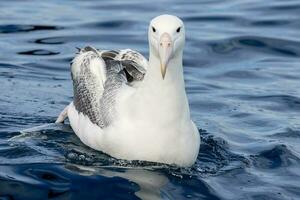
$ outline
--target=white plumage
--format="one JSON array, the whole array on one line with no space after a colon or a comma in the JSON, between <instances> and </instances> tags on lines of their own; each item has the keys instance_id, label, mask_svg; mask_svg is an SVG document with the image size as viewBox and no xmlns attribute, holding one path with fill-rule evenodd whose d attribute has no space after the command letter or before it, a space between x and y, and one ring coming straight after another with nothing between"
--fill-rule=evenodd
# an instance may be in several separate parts
<instances>
[{"instance_id":1,"label":"white plumage","mask_svg":"<svg viewBox=\"0 0 300 200\"><path fill-rule=\"evenodd\" d=\"M192 165L197 157L200 144L200 138L198 130L190 117L189 107L184 84L182 58L185 36L184 23L175 16L167 15L161 15L151 21L148 34L150 51L149 62L137 52L130 50L116 51L99 51L89 47L81 51L74 59L72 66L72 75L74 87L74 100L58 117L57 122L62 122L67 115L72 128L81 141L92 148L106 153L120 159L149 161L186 166Z\"/></svg>"}]
</instances>

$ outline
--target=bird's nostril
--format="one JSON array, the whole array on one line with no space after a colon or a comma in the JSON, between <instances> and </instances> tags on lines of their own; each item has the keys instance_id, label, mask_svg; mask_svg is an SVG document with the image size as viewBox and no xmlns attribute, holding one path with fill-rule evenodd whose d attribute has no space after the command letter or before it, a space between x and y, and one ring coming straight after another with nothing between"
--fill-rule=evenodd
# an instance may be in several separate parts
<instances>
[{"instance_id":1,"label":"bird's nostril","mask_svg":"<svg viewBox=\"0 0 300 200\"><path fill-rule=\"evenodd\" d=\"M162 43L160 43L160 46L162 46Z\"/></svg>"},{"instance_id":2,"label":"bird's nostril","mask_svg":"<svg viewBox=\"0 0 300 200\"><path fill-rule=\"evenodd\" d=\"M169 48L171 44L169 42L168 44Z\"/></svg>"}]
</instances>

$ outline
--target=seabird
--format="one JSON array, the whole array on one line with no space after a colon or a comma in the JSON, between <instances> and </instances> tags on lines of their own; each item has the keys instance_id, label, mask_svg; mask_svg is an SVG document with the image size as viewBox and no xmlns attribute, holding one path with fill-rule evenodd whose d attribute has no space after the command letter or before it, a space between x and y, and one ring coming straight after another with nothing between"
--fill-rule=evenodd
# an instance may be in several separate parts
<instances>
[{"instance_id":1,"label":"seabird","mask_svg":"<svg viewBox=\"0 0 300 200\"><path fill-rule=\"evenodd\" d=\"M72 61L71 68L74 95L73 100L61 113L55 123L61 123L68 117L72 128L76 134L85 145L108 154L119 159L147 161L178 165L184 167L191 166L197 158L200 145L200 136L197 128L190 116L189 106L185 88L182 63L185 40L185 29L184 24L178 17L170 15L161 15L151 21L148 29L149 51L149 61L138 52L128 49L116 51L100 50L88 46L80 50Z\"/></svg>"}]
</instances>

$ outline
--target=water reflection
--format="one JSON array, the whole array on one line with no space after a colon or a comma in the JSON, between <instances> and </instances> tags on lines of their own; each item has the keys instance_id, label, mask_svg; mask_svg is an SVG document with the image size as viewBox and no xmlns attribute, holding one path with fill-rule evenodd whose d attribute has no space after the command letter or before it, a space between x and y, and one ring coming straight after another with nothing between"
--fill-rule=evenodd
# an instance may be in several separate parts
<instances>
[{"instance_id":1,"label":"water reflection","mask_svg":"<svg viewBox=\"0 0 300 200\"><path fill-rule=\"evenodd\" d=\"M119 177L124 178L129 181L135 183L138 187L138 191L134 192L136 196L144 200L158 200L167 199L162 194L163 187L169 183L168 179L163 173L146 170L142 168L117 168L108 166L95 169L96 168L92 168L81 166L73 166L72 169L80 172L80 174L85 175L101 174L101 176L110 177ZM71 167L66 166L67 169Z\"/></svg>"}]
</instances>

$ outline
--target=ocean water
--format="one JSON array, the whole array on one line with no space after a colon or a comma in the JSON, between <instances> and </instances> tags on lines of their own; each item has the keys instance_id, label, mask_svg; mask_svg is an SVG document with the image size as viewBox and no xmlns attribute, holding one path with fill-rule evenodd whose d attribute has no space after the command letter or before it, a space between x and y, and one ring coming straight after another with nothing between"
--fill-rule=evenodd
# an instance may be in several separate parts
<instances>
[{"instance_id":1,"label":"ocean water","mask_svg":"<svg viewBox=\"0 0 300 200\"><path fill-rule=\"evenodd\" d=\"M267 1L255 0L202 0L165 0L141 1L137 0L95 1L26 1L0 1L0 200L65 199L256 199L300 199L300 13L300 2L296 0L271 0ZM57 125L53 124L58 114L72 99L72 87L69 64L77 48L91 45L101 49L112 49L133 48L148 57L147 27L150 19L164 13L175 14L185 21L187 38L184 57L184 70L187 90L192 116L201 133L202 144L197 161L191 168L183 168L139 161L129 162L118 160L84 146L74 134L69 125Z\"/></svg>"}]
</instances>

